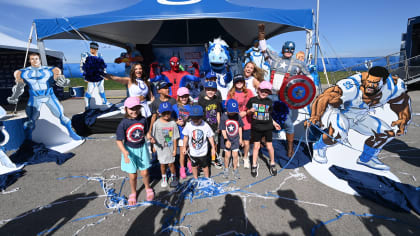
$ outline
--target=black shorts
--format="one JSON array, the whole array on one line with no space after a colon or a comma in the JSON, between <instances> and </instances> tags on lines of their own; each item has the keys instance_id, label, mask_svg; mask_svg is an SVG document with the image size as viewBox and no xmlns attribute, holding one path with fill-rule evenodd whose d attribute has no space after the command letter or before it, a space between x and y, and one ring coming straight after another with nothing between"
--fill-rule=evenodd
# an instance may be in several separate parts
<instances>
[{"instance_id":1,"label":"black shorts","mask_svg":"<svg viewBox=\"0 0 420 236\"><path fill-rule=\"evenodd\" d=\"M210 165L210 160L209 155L205 155L205 156L198 157L190 156L189 157L191 161L192 166L195 167L199 167L204 168Z\"/></svg>"},{"instance_id":2,"label":"black shorts","mask_svg":"<svg viewBox=\"0 0 420 236\"><path fill-rule=\"evenodd\" d=\"M261 142L262 137L265 137L265 142L272 142L272 134L273 130L260 131L252 130L251 128L251 141L252 143L257 142Z\"/></svg>"}]
</instances>

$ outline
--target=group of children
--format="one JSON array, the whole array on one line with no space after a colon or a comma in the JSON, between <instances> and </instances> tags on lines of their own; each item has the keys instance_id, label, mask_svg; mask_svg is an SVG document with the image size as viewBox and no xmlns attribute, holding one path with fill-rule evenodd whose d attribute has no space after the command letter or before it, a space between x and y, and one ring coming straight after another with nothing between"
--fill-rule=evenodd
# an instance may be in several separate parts
<instances>
[{"instance_id":1,"label":"group of children","mask_svg":"<svg viewBox=\"0 0 420 236\"><path fill-rule=\"evenodd\" d=\"M179 145L179 172L182 179L186 178L185 163L187 155L187 166L194 178L198 178L200 167L207 179L210 175L209 168L211 164L220 169L223 165L223 178L229 178L229 166L231 155L233 159L233 178L240 178L238 168L240 147L249 142L253 143L253 154L251 170L251 176L258 177L258 168L257 159L260 147L260 141L264 139L270 158L270 174L274 176L277 172L274 159L274 151L272 143L272 129L280 130L280 126L270 117L273 111L272 100L268 97L271 93L272 86L270 82L266 81L261 82L257 90L257 96L242 96L252 92L245 87L245 80L241 74L234 77L233 86L226 102L222 103L220 96L216 96L217 91L217 85L215 81L206 81L204 87L204 96L200 96L198 103L192 104L188 88L182 87L177 90L177 100L170 98L167 92L172 83L162 81L157 86L160 97L155 98L151 106L152 113L157 108L156 117L152 117L150 125L140 112L141 106L138 97L128 97L124 103L126 114L117 129L117 144L122 153L121 162L121 169L129 174L131 190L128 201L129 205L135 205L137 199L136 190L137 170L139 170L146 190L146 200L151 201L154 197L154 190L150 187L148 169L151 165L149 149L146 143L146 136L150 141L153 152L156 152L162 174L161 187L167 187L169 182L170 187L175 187L179 184L175 163ZM217 147L221 136L220 150L224 150L224 161L217 158ZM248 150L244 150L244 168L250 168ZM166 171L168 165L171 175L168 182Z\"/></svg>"}]
</instances>

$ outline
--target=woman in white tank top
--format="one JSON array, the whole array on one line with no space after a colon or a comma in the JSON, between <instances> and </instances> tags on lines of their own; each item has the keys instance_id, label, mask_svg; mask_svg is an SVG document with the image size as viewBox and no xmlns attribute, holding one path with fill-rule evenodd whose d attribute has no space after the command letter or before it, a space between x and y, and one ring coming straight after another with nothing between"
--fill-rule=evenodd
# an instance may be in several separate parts
<instances>
[{"instance_id":1,"label":"woman in white tank top","mask_svg":"<svg viewBox=\"0 0 420 236\"><path fill-rule=\"evenodd\" d=\"M251 62L246 63L244 69L243 73L245 78L246 87L252 91L255 97L257 94L257 89L260 83L260 82L264 80L264 71L255 64L256 63L249 61Z\"/></svg>"},{"instance_id":2,"label":"woman in white tank top","mask_svg":"<svg viewBox=\"0 0 420 236\"><path fill-rule=\"evenodd\" d=\"M120 77L109 74L104 75L107 78L113 80L122 84L126 84L128 88L130 98L131 97L139 97L142 106L144 110L142 111L143 115L147 118L151 116L151 112L147 103L149 98L150 102L154 100L153 94L151 92L150 86L148 81L145 77L143 71L143 67L140 63L135 63L131 68L130 73L130 77Z\"/></svg>"}]
</instances>

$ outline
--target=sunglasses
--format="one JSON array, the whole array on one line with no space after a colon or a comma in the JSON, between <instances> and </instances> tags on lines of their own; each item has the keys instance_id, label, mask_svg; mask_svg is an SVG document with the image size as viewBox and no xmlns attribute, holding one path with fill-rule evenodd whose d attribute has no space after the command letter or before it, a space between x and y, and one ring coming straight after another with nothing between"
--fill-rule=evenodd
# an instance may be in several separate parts
<instances>
[{"instance_id":1,"label":"sunglasses","mask_svg":"<svg viewBox=\"0 0 420 236\"><path fill-rule=\"evenodd\" d=\"M271 94L271 91L266 89L263 89L259 91L262 93Z\"/></svg>"}]
</instances>

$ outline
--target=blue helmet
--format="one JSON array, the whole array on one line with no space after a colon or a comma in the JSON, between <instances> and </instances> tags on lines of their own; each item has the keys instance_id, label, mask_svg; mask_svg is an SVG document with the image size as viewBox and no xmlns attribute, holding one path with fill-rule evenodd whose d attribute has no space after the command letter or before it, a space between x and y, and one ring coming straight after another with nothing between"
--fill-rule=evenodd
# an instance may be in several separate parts
<instances>
[{"instance_id":1,"label":"blue helmet","mask_svg":"<svg viewBox=\"0 0 420 236\"><path fill-rule=\"evenodd\" d=\"M295 43L292 41L286 41L282 47L282 53L286 53L289 52L293 54L295 50Z\"/></svg>"}]
</instances>

